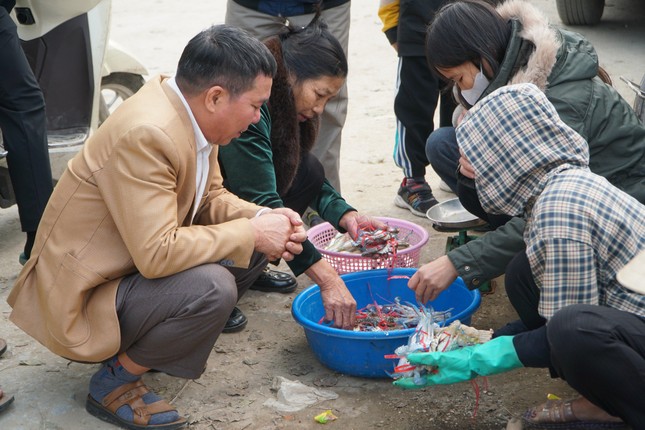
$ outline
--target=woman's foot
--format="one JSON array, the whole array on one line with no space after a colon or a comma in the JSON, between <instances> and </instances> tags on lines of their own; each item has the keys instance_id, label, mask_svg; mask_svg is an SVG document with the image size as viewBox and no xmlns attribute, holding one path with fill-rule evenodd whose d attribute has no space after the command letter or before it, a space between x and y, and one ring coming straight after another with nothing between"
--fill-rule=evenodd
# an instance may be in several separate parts
<instances>
[{"instance_id":1,"label":"woman's foot","mask_svg":"<svg viewBox=\"0 0 645 430\"><path fill-rule=\"evenodd\" d=\"M622 423L621 419L613 416L583 397L579 397L571 402L574 415L581 420L593 421L612 422Z\"/></svg>"},{"instance_id":2,"label":"woman's foot","mask_svg":"<svg viewBox=\"0 0 645 430\"><path fill-rule=\"evenodd\" d=\"M560 428L559 424L568 424L567 428L586 428L593 423L603 424L603 428L620 428L624 426L623 422L620 418L612 416L582 396L576 399L567 401L561 400L547 400L544 404L530 409L524 414L523 419L524 423L527 428Z\"/></svg>"}]
</instances>

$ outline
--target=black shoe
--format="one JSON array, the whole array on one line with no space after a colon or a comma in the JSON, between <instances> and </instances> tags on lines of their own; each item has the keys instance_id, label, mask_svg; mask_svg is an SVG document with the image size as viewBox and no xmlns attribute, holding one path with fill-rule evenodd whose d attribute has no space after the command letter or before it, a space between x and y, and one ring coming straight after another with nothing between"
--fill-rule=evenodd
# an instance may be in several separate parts
<instances>
[{"instance_id":1,"label":"black shoe","mask_svg":"<svg viewBox=\"0 0 645 430\"><path fill-rule=\"evenodd\" d=\"M295 291L298 285L297 281L294 277L287 273L271 270L267 267L258 278L251 286L250 289L266 292L274 292L286 294Z\"/></svg>"},{"instance_id":2,"label":"black shoe","mask_svg":"<svg viewBox=\"0 0 645 430\"><path fill-rule=\"evenodd\" d=\"M246 317L238 307L234 307L232 312L227 321L223 330L223 333L232 333L240 331L244 329L248 322L248 320Z\"/></svg>"}]
</instances>

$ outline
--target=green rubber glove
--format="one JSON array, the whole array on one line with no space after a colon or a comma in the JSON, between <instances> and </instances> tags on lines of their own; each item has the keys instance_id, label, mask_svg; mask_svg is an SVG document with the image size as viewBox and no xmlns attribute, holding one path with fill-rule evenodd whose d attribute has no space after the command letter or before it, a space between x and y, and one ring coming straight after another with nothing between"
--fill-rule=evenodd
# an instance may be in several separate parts
<instances>
[{"instance_id":1,"label":"green rubber glove","mask_svg":"<svg viewBox=\"0 0 645 430\"><path fill-rule=\"evenodd\" d=\"M411 364L437 367L436 373L429 373L423 377L420 384L415 383L413 378L403 378L393 381L395 385L405 388L421 388L425 386L451 384L470 380L480 376L486 376L504 372L523 366L518 357L513 344L513 336L501 336L485 343L446 352L410 353L407 358Z\"/></svg>"}]
</instances>

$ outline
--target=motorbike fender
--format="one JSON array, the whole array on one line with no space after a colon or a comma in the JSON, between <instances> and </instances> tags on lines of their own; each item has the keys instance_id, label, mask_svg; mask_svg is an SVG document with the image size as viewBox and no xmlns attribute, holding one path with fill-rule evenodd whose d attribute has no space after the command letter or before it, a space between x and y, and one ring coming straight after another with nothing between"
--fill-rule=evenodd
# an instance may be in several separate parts
<instances>
[{"instance_id":1,"label":"motorbike fender","mask_svg":"<svg viewBox=\"0 0 645 430\"><path fill-rule=\"evenodd\" d=\"M120 45L110 39L107 49L102 67L102 72L101 76L105 77L115 72L128 73L139 75L148 75L148 71L142 63L138 61L135 57L128 52Z\"/></svg>"},{"instance_id":2,"label":"motorbike fender","mask_svg":"<svg viewBox=\"0 0 645 430\"><path fill-rule=\"evenodd\" d=\"M88 12L104 0L16 0L16 4L11 13L14 20L17 24L17 29L20 39L27 41L41 37L53 29L67 21L75 17ZM16 9L25 8L30 9L35 19L35 23L28 25L21 25L16 16Z\"/></svg>"}]
</instances>

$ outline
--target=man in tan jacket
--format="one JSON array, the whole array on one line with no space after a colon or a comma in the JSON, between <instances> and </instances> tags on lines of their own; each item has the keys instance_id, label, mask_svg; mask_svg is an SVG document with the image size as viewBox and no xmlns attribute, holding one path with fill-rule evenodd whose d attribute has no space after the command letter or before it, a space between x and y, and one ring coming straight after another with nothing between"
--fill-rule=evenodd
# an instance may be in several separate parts
<instances>
[{"instance_id":1,"label":"man in tan jacket","mask_svg":"<svg viewBox=\"0 0 645 430\"><path fill-rule=\"evenodd\" d=\"M269 210L244 201L224 190L217 160L218 145L226 145L260 117L260 107L268 99L276 66L272 56L263 44L239 29L228 26L213 26L194 37L182 52L175 78L155 77L111 115L68 166L55 189L40 224L32 255L20 274L7 302L14 308L10 320L55 353L74 361L104 363L92 378L86 408L94 416L130 428L174 429L186 425L175 409L147 389L140 376L151 368L182 378L199 378L210 352L240 297L264 268L268 259L290 259L301 251L306 235L298 214L288 209Z\"/></svg>"}]
</instances>

